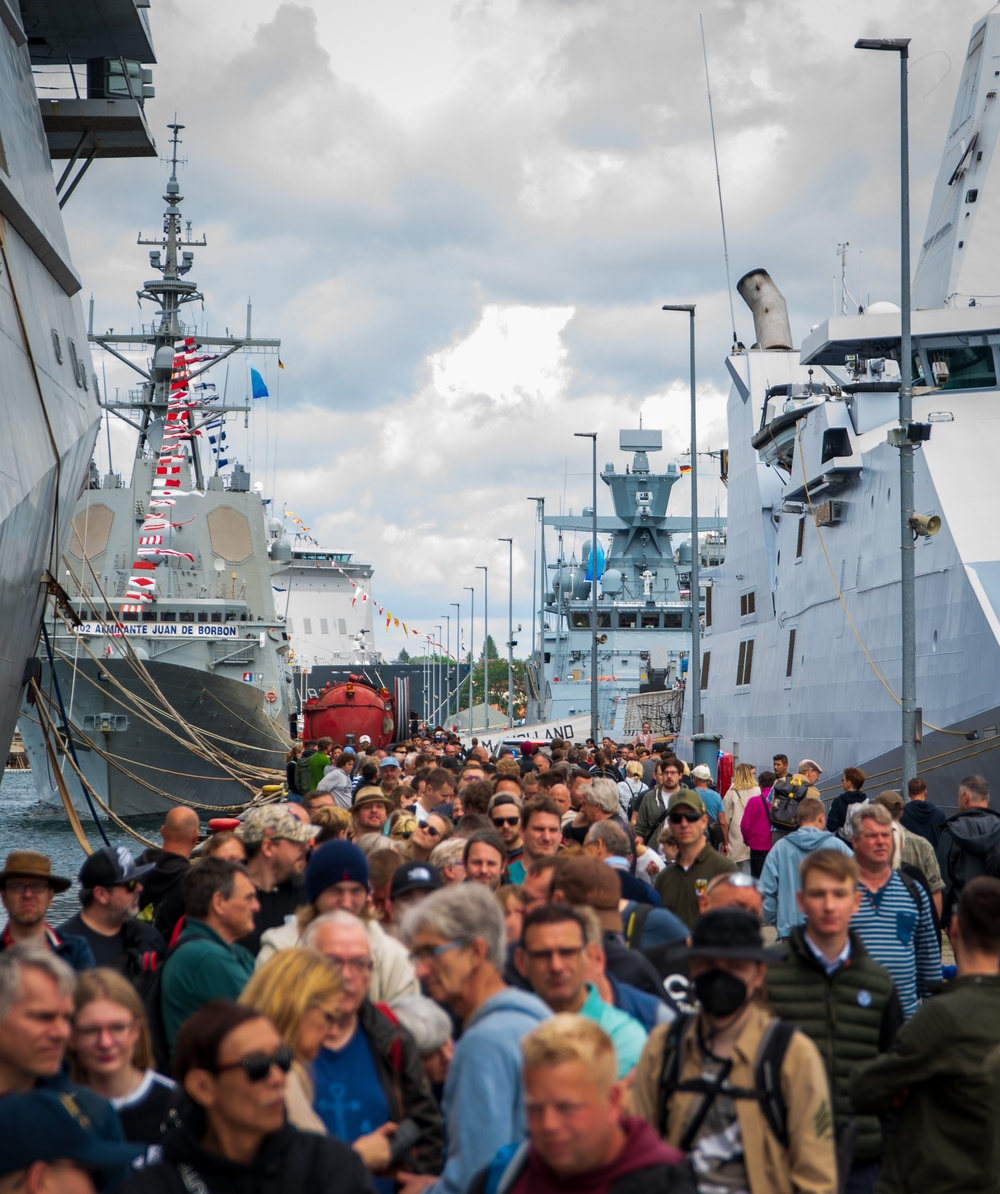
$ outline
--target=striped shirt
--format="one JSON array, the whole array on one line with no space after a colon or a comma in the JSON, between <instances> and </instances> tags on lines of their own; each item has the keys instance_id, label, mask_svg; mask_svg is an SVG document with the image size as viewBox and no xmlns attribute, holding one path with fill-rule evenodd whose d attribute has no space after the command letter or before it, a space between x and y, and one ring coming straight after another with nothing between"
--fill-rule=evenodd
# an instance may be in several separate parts
<instances>
[{"instance_id":1,"label":"striped shirt","mask_svg":"<svg viewBox=\"0 0 1000 1194\"><path fill-rule=\"evenodd\" d=\"M918 1008L920 999L930 994L932 985L942 981L940 948L934 928L929 899L921 886L914 882L914 889L919 898L919 910L909 890L897 872L893 871L887 883L875 893L861 883L862 901L849 926L860 936L870 955L885 967L893 977L905 1017L910 1018Z\"/></svg>"}]
</instances>

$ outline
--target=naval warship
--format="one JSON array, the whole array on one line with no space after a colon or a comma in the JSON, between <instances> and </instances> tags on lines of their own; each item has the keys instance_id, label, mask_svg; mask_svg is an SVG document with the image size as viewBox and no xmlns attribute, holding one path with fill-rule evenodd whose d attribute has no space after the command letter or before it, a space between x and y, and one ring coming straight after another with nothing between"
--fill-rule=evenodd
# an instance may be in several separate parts
<instances>
[{"instance_id":1,"label":"naval warship","mask_svg":"<svg viewBox=\"0 0 1000 1194\"><path fill-rule=\"evenodd\" d=\"M781 293L763 270L746 275L737 288L753 312L757 343L748 351L738 345L729 356L729 549L723 566L709 572L701 680L704 729L737 758L763 767L777 751L818 761L835 791L845 766L861 766L871 791L900 786L901 656L899 433L915 443L916 674L922 729L916 762L936 801L951 804L960 778L977 772L1000 785L1000 531L992 516L1000 504L998 359L1000 316L995 246L1000 225L1000 196L989 187L1000 121L994 65L1000 53L999 7L974 24L912 287L913 417L906 431L899 432L901 318L898 308L879 302L859 314L835 316L815 326L796 351ZM679 746L690 751L690 717Z\"/></svg>"},{"instance_id":2,"label":"naval warship","mask_svg":"<svg viewBox=\"0 0 1000 1194\"><path fill-rule=\"evenodd\" d=\"M75 503L85 483L100 417L79 294L82 283L73 265L60 211L96 158L156 155L142 102L151 95L150 74L141 64L155 62L146 7L109 0L93 0L85 6L39 0L21 0L20 4L0 3L0 314L0 742L8 751L39 630L48 582L57 575ZM61 161L58 183L53 174L53 160Z\"/></svg>"},{"instance_id":3,"label":"naval warship","mask_svg":"<svg viewBox=\"0 0 1000 1194\"><path fill-rule=\"evenodd\" d=\"M44 657L39 699L23 709L20 724L40 797L55 801L53 768L41 737L47 721L60 729L58 761L75 804L91 802L120 819L161 813L178 801L211 811L243 807L282 763L289 744L291 693L287 630L276 608L271 576L291 563L291 547L245 468L221 455L225 422L252 409L219 394L207 371L233 355L276 354L279 341L251 338L249 314L246 336L202 336L182 318L188 305L204 301L190 277L195 248L205 244L182 218L177 156L182 125L173 124L171 172L166 187L162 235L138 242L147 247L154 278L144 282L138 296L155 307L153 322L135 335L92 334L92 342L122 358L141 356L142 385L122 398L102 400L106 415L123 419L137 434L130 479L91 466L89 486L75 508L72 539L65 552L64 592L45 623L52 656Z\"/></svg>"},{"instance_id":4,"label":"naval warship","mask_svg":"<svg viewBox=\"0 0 1000 1194\"><path fill-rule=\"evenodd\" d=\"M543 526L555 527L559 536L557 559L551 570L546 566L543 535L542 576L553 574L542 595L540 640L528 670L528 723L570 722L591 711L592 644L596 635L598 647L598 723L602 732L618 740L637 733L648 720L656 737L678 733L692 630L690 517L668 517L667 509L672 488L688 470L671 461L661 473L650 470L649 455L662 450L662 433L655 429L621 430L619 450L633 453L631 464L619 471L609 462L599 476L612 495L614 515L597 515L598 545L596 567L591 567L593 509L588 507L579 515L543 516ZM702 568L720 563L725 551L725 519L699 518L699 558ZM565 558L565 533L582 536L581 561ZM675 551L671 537L677 535L689 536ZM591 585L598 587L595 627ZM610 532L607 551L603 542Z\"/></svg>"}]
</instances>

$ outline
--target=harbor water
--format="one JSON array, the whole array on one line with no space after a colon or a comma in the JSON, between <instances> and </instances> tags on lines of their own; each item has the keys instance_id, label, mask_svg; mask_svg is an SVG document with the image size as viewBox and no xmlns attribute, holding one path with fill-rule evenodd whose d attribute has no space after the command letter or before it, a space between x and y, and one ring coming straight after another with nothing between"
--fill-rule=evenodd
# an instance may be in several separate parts
<instances>
[{"instance_id":1,"label":"harbor water","mask_svg":"<svg viewBox=\"0 0 1000 1194\"><path fill-rule=\"evenodd\" d=\"M0 783L0 862L13 850L32 849L46 854L52 861L53 873L73 879L75 884L67 892L57 894L48 919L53 925L74 914L79 908L75 879L85 856L63 811L38 801L30 770L7 770ZM135 855L143 849L143 845L115 826L105 822L105 829L111 845L128 847ZM135 829L145 837L158 842L159 817L135 822ZM87 813L80 817L85 831L93 847L98 848L104 844L99 832Z\"/></svg>"}]
</instances>

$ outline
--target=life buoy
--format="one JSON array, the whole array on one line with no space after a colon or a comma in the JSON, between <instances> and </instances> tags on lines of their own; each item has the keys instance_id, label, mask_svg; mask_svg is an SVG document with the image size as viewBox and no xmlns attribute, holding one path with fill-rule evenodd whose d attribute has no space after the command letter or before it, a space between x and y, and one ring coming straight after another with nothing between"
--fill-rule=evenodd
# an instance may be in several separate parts
<instances>
[{"instance_id":1,"label":"life buoy","mask_svg":"<svg viewBox=\"0 0 1000 1194\"><path fill-rule=\"evenodd\" d=\"M273 690L268 690L265 694L265 698L267 702L272 703L276 700L277 696L276 692Z\"/></svg>"}]
</instances>

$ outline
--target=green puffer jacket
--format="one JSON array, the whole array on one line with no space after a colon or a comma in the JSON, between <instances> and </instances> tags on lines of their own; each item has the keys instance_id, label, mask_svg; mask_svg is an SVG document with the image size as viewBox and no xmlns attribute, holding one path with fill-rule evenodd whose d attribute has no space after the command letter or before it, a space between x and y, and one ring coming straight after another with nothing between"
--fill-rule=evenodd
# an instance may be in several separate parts
<instances>
[{"instance_id":1,"label":"green puffer jacket","mask_svg":"<svg viewBox=\"0 0 1000 1194\"><path fill-rule=\"evenodd\" d=\"M882 1131L876 1115L853 1116L849 1088L855 1068L889 1049L904 1018L892 978L887 970L869 956L859 937L850 933L851 951L848 961L829 977L804 939L804 928L796 927L788 940L788 957L768 968L767 991L772 1011L782 1019L795 1024L815 1042L824 1060L832 1093L835 1122L838 1133L852 1117L857 1120L859 1132L853 1160L862 1163L879 1159L883 1152Z\"/></svg>"}]
</instances>

